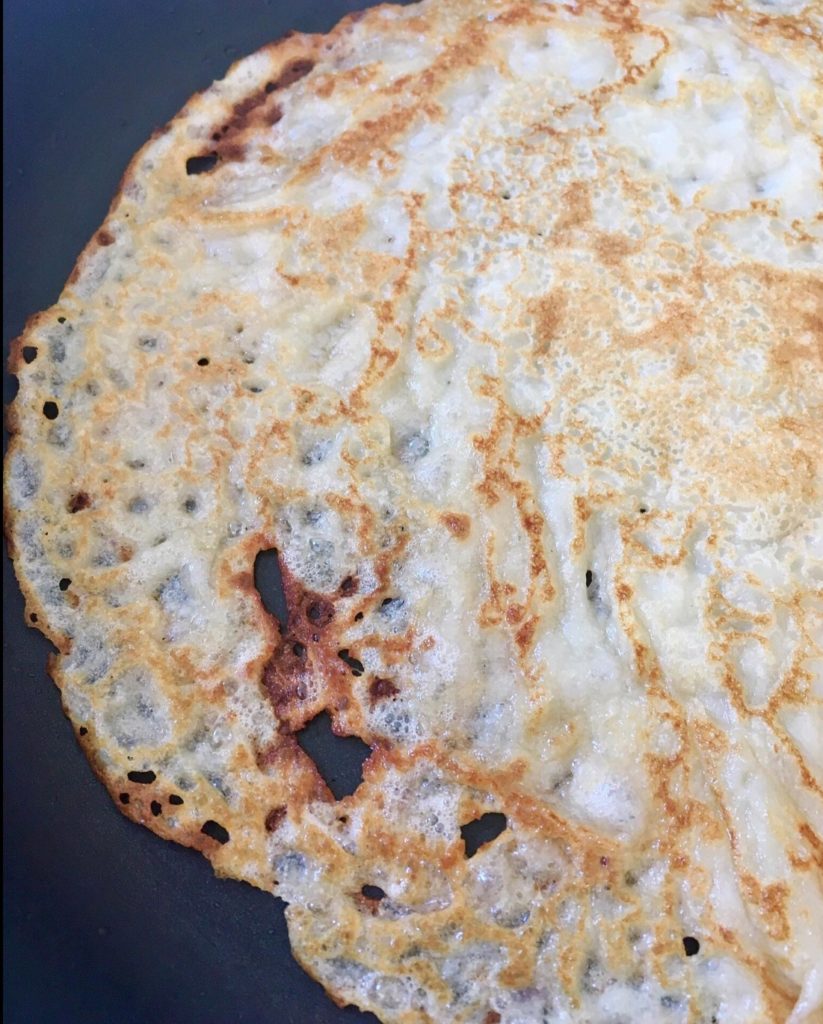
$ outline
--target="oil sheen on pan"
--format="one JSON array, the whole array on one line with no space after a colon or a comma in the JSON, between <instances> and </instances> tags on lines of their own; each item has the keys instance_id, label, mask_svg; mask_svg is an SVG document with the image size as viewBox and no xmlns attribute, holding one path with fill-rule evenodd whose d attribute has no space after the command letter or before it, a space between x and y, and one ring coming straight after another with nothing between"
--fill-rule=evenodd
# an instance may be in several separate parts
<instances>
[{"instance_id":1,"label":"oil sheen on pan","mask_svg":"<svg viewBox=\"0 0 823 1024\"><path fill-rule=\"evenodd\" d=\"M526 1024L629 1021L652 1024L796 1024L823 1019L821 364L823 333L821 4L809 2L427 0L347 18L326 36L293 35L237 63L141 149L55 307L33 318L11 352L21 391L11 409L5 512L27 614L59 649L50 669L88 759L123 813L165 838L200 849L219 873L283 897L294 956L336 1001L369 1009L387 1024ZM311 733L324 726L363 759L347 779L313 755ZM280 623L260 581L277 558L287 606Z\"/></svg>"}]
</instances>

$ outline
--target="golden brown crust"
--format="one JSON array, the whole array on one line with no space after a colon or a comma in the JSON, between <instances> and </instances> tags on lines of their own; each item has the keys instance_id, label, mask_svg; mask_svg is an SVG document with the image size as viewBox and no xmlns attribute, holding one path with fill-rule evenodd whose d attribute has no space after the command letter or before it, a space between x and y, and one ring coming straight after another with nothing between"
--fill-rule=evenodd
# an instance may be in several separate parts
<instances>
[{"instance_id":1,"label":"golden brown crust","mask_svg":"<svg viewBox=\"0 0 823 1024\"><path fill-rule=\"evenodd\" d=\"M327 36L293 35L236 64L150 140L129 165L106 220L82 254L56 307L31 319L9 355L21 392L8 414L6 527L28 617L58 648L49 668L92 766L123 813L165 837L202 850L218 871L283 895L296 957L332 994L398 1022L610 1019L798 1021L818 1013L823 783L813 741L820 724L819 579L823 280L820 267L819 6L791 0L789 14L713 1L549 4L429 0L412 9L385 6L345 20ZM356 735L371 747L357 791L337 801L299 735L323 711L337 737ZM254 588L255 558L278 548L289 620L280 628ZM503 829L475 853L466 837L485 818Z\"/></svg>"}]
</instances>

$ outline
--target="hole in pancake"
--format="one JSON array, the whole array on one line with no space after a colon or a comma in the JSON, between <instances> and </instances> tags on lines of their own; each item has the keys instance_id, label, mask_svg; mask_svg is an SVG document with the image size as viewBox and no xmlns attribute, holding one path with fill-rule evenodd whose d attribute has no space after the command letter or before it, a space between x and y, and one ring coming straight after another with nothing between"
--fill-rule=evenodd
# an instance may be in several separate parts
<instances>
[{"instance_id":1,"label":"hole in pancake","mask_svg":"<svg viewBox=\"0 0 823 1024\"><path fill-rule=\"evenodd\" d=\"M425 457L430 451L430 441L421 431L414 431L398 437L394 445L394 452L399 461L407 465L415 463Z\"/></svg>"},{"instance_id":2,"label":"hole in pancake","mask_svg":"<svg viewBox=\"0 0 823 1024\"><path fill-rule=\"evenodd\" d=\"M473 857L481 847L493 841L507 828L507 820L504 814L497 812L490 812L460 827L461 834L465 848L465 856L469 858Z\"/></svg>"},{"instance_id":3,"label":"hole in pancake","mask_svg":"<svg viewBox=\"0 0 823 1024\"><path fill-rule=\"evenodd\" d=\"M226 844L230 839L230 835L224 826L213 820L209 819L202 825L200 832L215 840L222 845Z\"/></svg>"},{"instance_id":4,"label":"hole in pancake","mask_svg":"<svg viewBox=\"0 0 823 1024\"><path fill-rule=\"evenodd\" d=\"M31 613L29 617L31 622L33 623L37 623L38 621L38 617L36 613Z\"/></svg>"},{"instance_id":5,"label":"hole in pancake","mask_svg":"<svg viewBox=\"0 0 823 1024\"><path fill-rule=\"evenodd\" d=\"M187 175L196 175L209 172L214 168L218 161L218 155L214 153L204 155L191 157L186 160L186 171Z\"/></svg>"},{"instance_id":6,"label":"hole in pancake","mask_svg":"<svg viewBox=\"0 0 823 1024\"><path fill-rule=\"evenodd\" d=\"M209 365L209 359L206 357L202 357L197 360L197 365L203 367Z\"/></svg>"},{"instance_id":7,"label":"hole in pancake","mask_svg":"<svg viewBox=\"0 0 823 1024\"><path fill-rule=\"evenodd\" d=\"M358 622L362 620L364 617L364 613L362 612L357 612L354 617L354 621Z\"/></svg>"},{"instance_id":8,"label":"hole in pancake","mask_svg":"<svg viewBox=\"0 0 823 1024\"><path fill-rule=\"evenodd\" d=\"M66 317L62 316L57 317L57 322L60 324L65 324L66 322Z\"/></svg>"},{"instance_id":9,"label":"hole in pancake","mask_svg":"<svg viewBox=\"0 0 823 1024\"><path fill-rule=\"evenodd\" d=\"M648 510L646 506L640 506L639 509L639 513L642 514L646 514Z\"/></svg>"},{"instance_id":10,"label":"hole in pancake","mask_svg":"<svg viewBox=\"0 0 823 1024\"><path fill-rule=\"evenodd\" d=\"M339 736L334 733L329 712L323 711L308 723L296 736L298 744L313 761L318 771L337 801L354 793L362 780L362 765L371 752L367 744L355 736Z\"/></svg>"},{"instance_id":11,"label":"hole in pancake","mask_svg":"<svg viewBox=\"0 0 823 1024\"><path fill-rule=\"evenodd\" d=\"M171 794L168 799L169 803L176 806L182 805L184 802L183 798L176 794Z\"/></svg>"},{"instance_id":12,"label":"hole in pancake","mask_svg":"<svg viewBox=\"0 0 823 1024\"><path fill-rule=\"evenodd\" d=\"M72 582L70 578L62 578L59 582L59 589L64 592L68 590Z\"/></svg>"},{"instance_id":13,"label":"hole in pancake","mask_svg":"<svg viewBox=\"0 0 823 1024\"><path fill-rule=\"evenodd\" d=\"M362 675L364 671L364 666L359 660L350 654L349 649L345 648L338 651L338 657L347 664L352 671L353 675L358 677Z\"/></svg>"},{"instance_id":14,"label":"hole in pancake","mask_svg":"<svg viewBox=\"0 0 823 1024\"><path fill-rule=\"evenodd\" d=\"M281 625L285 626L288 615L277 550L273 548L258 552L254 565L254 583L264 607L269 614L277 618Z\"/></svg>"},{"instance_id":15,"label":"hole in pancake","mask_svg":"<svg viewBox=\"0 0 823 1024\"><path fill-rule=\"evenodd\" d=\"M405 599L395 597L383 599L379 610L381 615L387 618L391 618L395 616L405 604Z\"/></svg>"},{"instance_id":16,"label":"hole in pancake","mask_svg":"<svg viewBox=\"0 0 823 1024\"><path fill-rule=\"evenodd\" d=\"M23 359L28 365L37 358L38 351L36 347L32 346L24 346L22 350Z\"/></svg>"},{"instance_id":17,"label":"hole in pancake","mask_svg":"<svg viewBox=\"0 0 823 1024\"><path fill-rule=\"evenodd\" d=\"M130 800L130 795L124 792L119 794L119 799L121 803L125 805L129 804Z\"/></svg>"},{"instance_id":18,"label":"hole in pancake","mask_svg":"<svg viewBox=\"0 0 823 1024\"><path fill-rule=\"evenodd\" d=\"M368 899L378 901L382 900L387 894L378 886L367 884L362 886L361 890L361 894Z\"/></svg>"},{"instance_id":19,"label":"hole in pancake","mask_svg":"<svg viewBox=\"0 0 823 1024\"><path fill-rule=\"evenodd\" d=\"M156 817L160 815L162 811L162 805L157 801L151 801L150 808L152 815Z\"/></svg>"},{"instance_id":20,"label":"hole in pancake","mask_svg":"<svg viewBox=\"0 0 823 1024\"><path fill-rule=\"evenodd\" d=\"M133 770L129 772L127 776L129 781L140 784L152 784L156 779L156 773L150 770L144 771Z\"/></svg>"},{"instance_id":21,"label":"hole in pancake","mask_svg":"<svg viewBox=\"0 0 823 1024\"><path fill-rule=\"evenodd\" d=\"M355 577L347 576L342 581L340 587L340 591L343 596L348 596L356 592L358 588L358 581Z\"/></svg>"},{"instance_id":22,"label":"hole in pancake","mask_svg":"<svg viewBox=\"0 0 823 1024\"><path fill-rule=\"evenodd\" d=\"M189 513L193 513L197 508L197 503L196 499L192 497L187 497L183 503L183 508L185 512Z\"/></svg>"},{"instance_id":23,"label":"hole in pancake","mask_svg":"<svg viewBox=\"0 0 823 1024\"><path fill-rule=\"evenodd\" d=\"M59 409L57 404L53 401L46 401L43 406L43 413L46 418L50 420L55 420L59 414Z\"/></svg>"},{"instance_id":24,"label":"hole in pancake","mask_svg":"<svg viewBox=\"0 0 823 1024\"><path fill-rule=\"evenodd\" d=\"M694 956L700 951L700 944L699 940L691 936L683 937L683 944L684 950L687 956Z\"/></svg>"},{"instance_id":25,"label":"hole in pancake","mask_svg":"<svg viewBox=\"0 0 823 1024\"><path fill-rule=\"evenodd\" d=\"M295 656L299 658L304 657L306 653L306 649L305 645L299 642L295 642L293 645L292 650Z\"/></svg>"},{"instance_id":26,"label":"hole in pancake","mask_svg":"<svg viewBox=\"0 0 823 1024\"><path fill-rule=\"evenodd\" d=\"M81 726L78 731L80 736L84 736L88 734L88 730L85 726Z\"/></svg>"}]
</instances>

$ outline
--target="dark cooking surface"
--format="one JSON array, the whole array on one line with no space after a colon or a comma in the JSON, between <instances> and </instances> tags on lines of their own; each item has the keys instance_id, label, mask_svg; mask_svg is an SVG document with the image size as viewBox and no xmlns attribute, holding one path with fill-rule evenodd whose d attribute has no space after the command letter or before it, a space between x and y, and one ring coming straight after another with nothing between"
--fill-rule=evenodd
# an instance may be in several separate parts
<instances>
[{"instance_id":1,"label":"dark cooking surface","mask_svg":"<svg viewBox=\"0 0 823 1024\"><path fill-rule=\"evenodd\" d=\"M325 1024L376 1020L351 1008L338 1009L291 959L280 902L239 882L215 879L207 862L198 855L165 842L123 818L89 768L60 709L57 691L44 672L49 644L23 624L22 602L8 560L4 558L4 857L5 1017L8 1024ZM79 252L102 220L126 164L154 128L169 119L195 91L221 76L231 62L292 28L325 31L346 12L365 5L355 0L9 0L5 3L4 345L20 331L27 316L54 302ZM4 401L14 394L13 381L5 376Z\"/></svg>"}]
</instances>

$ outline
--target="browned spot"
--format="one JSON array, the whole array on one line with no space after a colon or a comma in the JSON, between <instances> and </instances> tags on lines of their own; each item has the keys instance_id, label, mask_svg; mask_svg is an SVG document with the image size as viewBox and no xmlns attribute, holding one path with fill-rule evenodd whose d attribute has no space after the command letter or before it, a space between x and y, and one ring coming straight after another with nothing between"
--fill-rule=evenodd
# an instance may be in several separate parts
<instances>
[{"instance_id":1,"label":"browned spot","mask_svg":"<svg viewBox=\"0 0 823 1024\"><path fill-rule=\"evenodd\" d=\"M268 748L258 753L256 760L257 768L266 775L289 779L289 799L296 805L314 800L329 801L334 798L310 756L302 749L293 735L282 732Z\"/></svg>"},{"instance_id":2,"label":"browned spot","mask_svg":"<svg viewBox=\"0 0 823 1024\"><path fill-rule=\"evenodd\" d=\"M507 623L514 625L521 621L525 612L524 606L519 604L512 604L506 609L505 618Z\"/></svg>"},{"instance_id":3,"label":"browned spot","mask_svg":"<svg viewBox=\"0 0 823 1024\"><path fill-rule=\"evenodd\" d=\"M90 496L84 491L79 491L72 495L67 505L68 511L73 514L90 507L92 503Z\"/></svg>"},{"instance_id":4,"label":"browned spot","mask_svg":"<svg viewBox=\"0 0 823 1024\"><path fill-rule=\"evenodd\" d=\"M302 58L293 61L282 70L278 78L268 83L263 91L267 94L286 88L293 84L310 73L314 67L314 61L308 58Z\"/></svg>"},{"instance_id":5,"label":"browned spot","mask_svg":"<svg viewBox=\"0 0 823 1024\"><path fill-rule=\"evenodd\" d=\"M235 141L227 141L221 143L216 150L221 160L227 162L241 160L245 154L245 144Z\"/></svg>"},{"instance_id":6,"label":"browned spot","mask_svg":"<svg viewBox=\"0 0 823 1024\"><path fill-rule=\"evenodd\" d=\"M665 345L672 345L676 347L693 331L698 320L698 313L684 302L676 301L671 304L665 314L650 329L634 333L620 332L620 339L624 347L631 349L646 347L661 351Z\"/></svg>"},{"instance_id":7,"label":"browned spot","mask_svg":"<svg viewBox=\"0 0 823 1024\"><path fill-rule=\"evenodd\" d=\"M624 583L619 583L616 588L616 593L619 600L626 601L632 597L633 593L632 588L628 585Z\"/></svg>"},{"instance_id":8,"label":"browned spot","mask_svg":"<svg viewBox=\"0 0 823 1024\"><path fill-rule=\"evenodd\" d=\"M489 1010L483 1020L483 1024L497 1024L501 1021L501 1017L498 1012L493 1010Z\"/></svg>"},{"instance_id":9,"label":"browned spot","mask_svg":"<svg viewBox=\"0 0 823 1024\"><path fill-rule=\"evenodd\" d=\"M391 144L419 115L434 122L442 117L442 110L431 99L443 82L451 80L460 68L476 65L486 50L488 27L479 20L465 24L455 43L444 48L434 61L417 75L402 76L385 89L386 93L402 96L403 104L372 120L364 121L344 133L306 162L299 173L299 177L310 177L329 155L341 163L354 167L361 167L374 160L378 163L392 157ZM412 30L414 18L404 22L406 31ZM421 19L421 32L427 29L426 19Z\"/></svg>"},{"instance_id":10,"label":"browned spot","mask_svg":"<svg viewBox=\"0 0 823 1024\"><path fill-rule=\"evenodd\" d=\"M340 592L342 596L349 596L357 592L359 585L358 577L348 576L342 580L340 587Z\"/></svg>"},{"instance_id":11,"label":"browned spot","mask_svg":"<svg viewBox=\"0 0 823 1024\"><path fill-rule=\"evenodd\" d=\"M264 669L263 684L273 705L278 718L285 722L293 729L299 729L312 715L312 708L303 709L301 705L309 695L310 668L305 653L298 653L301 647L305 649L294 637L287 634L277 646L270 660Z\"/></svg>"},{"instance_id":12,"label":"browned spot","mask_svg":"<svg viewBox=\"0 0 823 1024\"><path fill-rule=\"evenodd\" d=\"M246 126L249 114L259 106L266 101L266 90L258 91L235 104L232 109L232 113L225 127L221 130L224 135L233 130L239 130Z\"/></svg>"},{"instance_id":13,"label":"browned spot","mask_svg":"<svg viewBox=\"0 0 823 1024\"><path fill-rule=\"evenodd\" d=\"M469 516L461 513L451 512L447 512L440 515L440 522L456 537L461 540L465 539L469 535L471 528L471 520Z\"/></svg>"},{"instance_id":14,"label":"browned spot","mask_svg":"<svg viewBox=\"0 0 823 1024\"><path fill-rule=\"evenodd\" d=\"M267 832L274 832L279 826L287 814L287 809L284 805L271 809L266 816L264 825Z\"/></svg>"},{"instance_id":15,"label":"browned spot","mask_svg":"<svg viewBox=\"0 0 823 1024\"><path fill-rule=\"evenodd\" d=\"M305 607L305 618L315 627L321 628L328 625L334 617L334 607L329 600L318 595Z\"/></svg>"},{"instance_id":16,"label":"browned spot","mask_svg":"<svg viewBox=\"0 0 823 1024\"><path fill-rule=\"evenodd\" d=\"M803 823L798 826L798 830L804 840L806 840L812 849L811 858L817 866L819 870L823 871L823 842L815 833L807 823Z\"/></svg>"},{"instance_id":17,"label":"browned spot","mask_svg":"<svg viewBox=\"0 0 823 1024\"><path fill-rule=\"evenodd\" d=\"M612 267L618 266L637 246L630 238L614 233L602 233L597 235L593 245L594 250L604 265Z\"/></svg>"},{"instance_id":18,"label":"browned spot","mask_svg":"<svg viewBox=\"0 0 823 1024\"><path fill-rule=\"evenodd\" d=\"M587 224L591 221L593 215L590 194L590 187L586 182L578 181L569 185L562 194L560 206L562 211L557 219L554 229L554 238L558 244L564 244L570 232Z\"/></svg>"},{"instance_id":19,"label":"browned spot","mask_svg":"<svg viewBox=\"0 0 823 1024\"><path fill-rule=\"evenodd\" d=\"M355 903L357 907L361 912L376 915L380 904L380 900L366 895L361 892L356 892L353 897Z\"/></svg>"},{"instance_id":20,"label":"browned spot","mask_svg":"<svg viewBox=\"0 0 823 1024\"><path fill-rule=\"evenodd\" d=\"M102 246L109 246L115 243L115 236L107 229L104 228L97 232L97 241Z\"/></svg>"},{"instance_id":21,"label":"browned spot","mask_svg":"<svg viewBox=\"0 0 823 1024\"><path fill-rule=\"evenodd\" d=\"M741 875L741 881L747 897L751 902L758 906L765 920L766 928L770 936L777 941L783 941L788 938L790 931L786 908L786 904L789 892L786 883L774 883L770 885L761 885L755 877L746 873Z\"/></svg>"},{"instance_id":22,"label":"browned spot","mask_svg":"<svg viewBox=\"0 0 823 1024\"><path fill-rule=\"evenodd\" d=\"M533 616L526 621L516 634L515 639L521 654L526 654L533 644L534 636L538 621L538 616Z\"/></svg>"},{"instance_id":23,"label":"browned spot","mask_svg":"<svg viewBox=\"0 0 823 1024\"><path fill-rule=\"evenodd\" d=\"M557 338L564 318L567 305L567 299L563 289L556 288L539 299L534 300L528 308L534 319L534 330L536 343L534 347L535 355L547 354L553 341Z\"/></svg>"},{"instance_id":24,"label":"browned spot","mask_svg":"<svg viewBox=\"0 0 823 1024\"><path fill-rule=\"evenodd\" d=\"M380 700L392 697L399 693L399 689L390 679L379 677L375 677L370 684L369 691L371 705L373 706Z\"/></svg>"},{"instance_id":25,"label":"browned spot","mask_svg":"<svg viewBox=\"0 0 823 1024\"><path fill-rule=\"evenodd\" d=\"M216 144L213 150L223 162L242 159L245 153L246 144L254 129L263 126L271 127L279 122L284 114L282 108L271 94L286 88L310 72L315 64L309 59L300 59L290 62L276 79L234 104L230 116L212 132L211 139Z\"/></svg>"},{"instance_id":26,"label":"browned spot","mask_svg":"<svg viewBox=\"0 0 823 1024\"><path fill-rule=\"evenodd\" d=\"M341 707L350 698L351 676L348 668L338 656L339 647L335 605L331 598L306 589L287 567L281 566L281 572L288 613L288 620L263 671L262 683L279 719L291 731L298 730L323 709Z\"/></svg>"}]
</instances>

